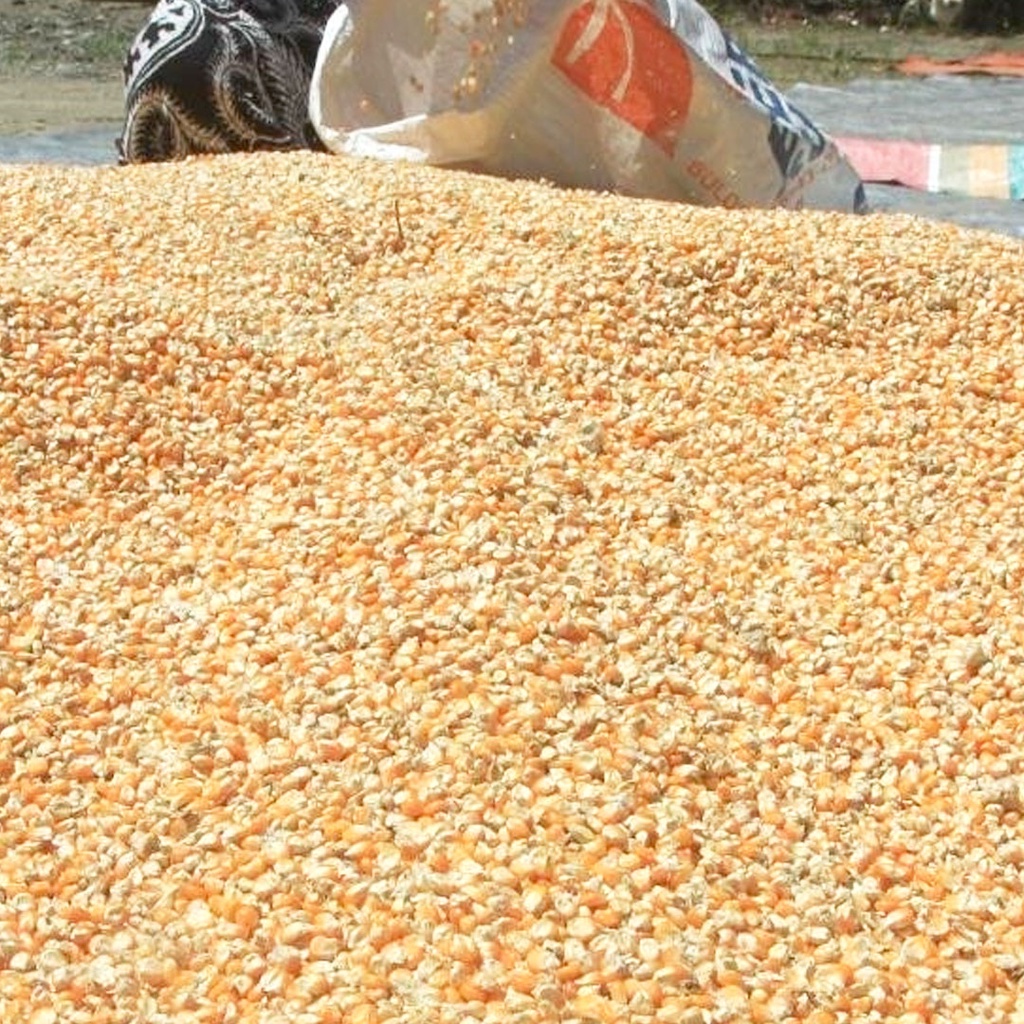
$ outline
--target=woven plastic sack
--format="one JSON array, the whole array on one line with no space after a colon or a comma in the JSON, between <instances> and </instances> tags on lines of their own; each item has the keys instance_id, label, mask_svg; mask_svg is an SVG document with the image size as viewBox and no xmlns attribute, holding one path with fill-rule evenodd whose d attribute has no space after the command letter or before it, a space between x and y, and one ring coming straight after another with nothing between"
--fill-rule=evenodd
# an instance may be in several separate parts
<instances>
[{"instance_id":1,"label":"woven plastic sack","mask_svg":"<svg viewBox=\"0 0 1024 1024\"><path fill-rule=\"evenodd\" d=\"M310 118L327 148L333 152L462 166L500 175L546 179L562 185L712 205L863 210L865 194L858 176L833 143L775 89L746 54L695 0L353 0L336 11L327 25L311 83Z\"/></svg>"}]
</instances>

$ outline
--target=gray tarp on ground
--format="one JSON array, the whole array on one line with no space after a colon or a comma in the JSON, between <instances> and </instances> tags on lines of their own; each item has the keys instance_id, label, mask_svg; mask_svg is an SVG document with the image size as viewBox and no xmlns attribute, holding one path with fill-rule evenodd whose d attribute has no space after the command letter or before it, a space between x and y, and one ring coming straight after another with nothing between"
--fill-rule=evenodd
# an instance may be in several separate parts
<instances>
[{"instance_id":1,"label":"gray tarp on ground","mask_svg":"<svg viewBox=\"0 0 1024 1024\"><path fill-rule=\"evenodd\" d=\"M1024 143L1024 79L951 76L920 79L861 79L839 87L799 84L789 91L788 96L825 131L836 136L854 136L949 144L988 143ZM1024 203L929 194L898 187L868 185L868 195L874 209L895 212L904 212L1002 233L1024 239ZM102 165L113 161L117 124L73 131L0 137L0 163L36 162Z\"/></svg>"},{"instance_id":2,"label":"gray tarp on ground","mask_svg":"<svg viewBox=\"0 0 1024 1024\"><path fill-rule=\"evenodd\" d=\"M913 78L857 80L839 87L798 84L786 94L825 130L836 136L855 136L949 144L975 144L1024 143L1024 78L990 78L960 75Z\"/></svg>"},{"instance_id":3,"label":"gray tarp on ground","mask_svg":"<svg viewBox=\"0 0 1024 1024\"><path fill-rule=\"evenodd\" d=\"M116 160L115 142L119 129L115 124L109 126L9 135L0 134L0 163L36 163L82 165L103 165L112 163Z\"/></svg>"}]
</instances>

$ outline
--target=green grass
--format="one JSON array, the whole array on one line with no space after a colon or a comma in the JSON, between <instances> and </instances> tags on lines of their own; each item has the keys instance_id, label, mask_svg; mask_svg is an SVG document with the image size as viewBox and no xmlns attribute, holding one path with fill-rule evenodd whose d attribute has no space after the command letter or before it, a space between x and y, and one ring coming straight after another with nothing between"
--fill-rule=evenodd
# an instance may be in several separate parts
<instances>
[{"instance_id":1,"label":"green grass","mask_svg":"<svg viewBox=\"0 0 1024 1024\"><path fill-rule=\"evenodd\" d=\"M134 29L130 30L122 28L119 32L106 29L97 29L85 32L75 45L75 52L78 62L87 65L107 65L114 64L120 66L136 33Z\"/></svg>"},{"instance_id":2,"label":"green grass","mask_svg":"<svg viewBox=\"0 0 1024 1024\"><path fill-rule=\"evenodd\" d=\"M929 27L906 29L847 24L824 20L805 23L795 19L768 25L729 11L719 14L720 23L733 35L775 83L785 88L799 81L835 83L859 77L893 74L895 65L907 56L920 55L939 60L958 59L995 49L1024 51L1024 35L996 38L992 37L960 36Z\"/></svg>"},{"instance_id":3,"label":"green grass","mask_svg":"<svg viewBox=\"0 0 1024 1024\"><path fill-rule=\"evenodd\" d=\"M855 77L886 75L900 59L915 53L939 59L960 58L993 49L1024 50L1024 35L999 38L957 36L926 27L907 29L850 24L832 19L805 20L797 16L780 16L774 21L760 21L721 1L706 5L779 86L787 87L800 80L835 84ZM6 74L30 71L71 75L118 72L129 44L149 13L147 5L84 3L76 4L75 19L70 23L46 16L49 10L30 2L13 7L0 24L0 66Z\"/></svg>"},{"instance_id":4,"label":"green grass","mask_svg":"<svg viewBox=\"0 0 1024 1024\"><path fill-rule=\"evenodd\" d=\"M0 67L5 75L29 72L87 75L119 70L132 39L145 20L149 9L139 8L119 10L113 16L94 5L83 3L73 23L61 22L51 17L33 15L33 4L28 3L13 8L13 16L5 18L0 28Z\"/></svg>"}]
</instances>

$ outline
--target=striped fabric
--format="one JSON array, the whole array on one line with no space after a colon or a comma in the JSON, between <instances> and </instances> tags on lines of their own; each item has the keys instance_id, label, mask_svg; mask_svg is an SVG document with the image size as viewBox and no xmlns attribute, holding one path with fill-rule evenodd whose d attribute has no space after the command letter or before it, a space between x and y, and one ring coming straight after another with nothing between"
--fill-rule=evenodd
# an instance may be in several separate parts
<instances>
[{"instance_id":1,"label":"striped fabric","mask_svg":"<svg viewBox=\"0 0 1024 1024\"><path fill-rule=\"evenodd\" d=\"M1024 143L989 145L946 145L873 139L840 137L835 141L864 181L896 184L932 193L944 192L980 198L1024 200Z\"/></svg>"}]
</instances>

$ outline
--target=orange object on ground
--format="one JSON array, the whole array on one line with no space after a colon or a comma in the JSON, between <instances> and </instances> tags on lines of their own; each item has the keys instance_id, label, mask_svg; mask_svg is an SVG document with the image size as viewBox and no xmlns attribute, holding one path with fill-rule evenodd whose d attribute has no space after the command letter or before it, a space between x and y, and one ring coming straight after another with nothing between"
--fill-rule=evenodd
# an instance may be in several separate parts
<instances>
[{"instance_id":1,"label":"orange object on ground","mask_svg":"<svg viewBox=\"0 0 1024 1024\"><path fill-rule=\"evenodd\" d=\"M923 76L941 74L979 74L986 75L1024 77L1024 52L993 52L957 60L942 61L916 56L910 56L896 65L896 70L907 75Z\"/></svg>"}]
</instances>

